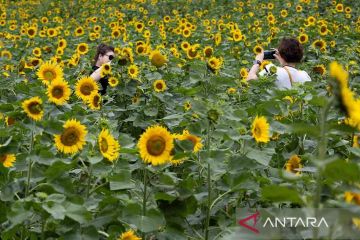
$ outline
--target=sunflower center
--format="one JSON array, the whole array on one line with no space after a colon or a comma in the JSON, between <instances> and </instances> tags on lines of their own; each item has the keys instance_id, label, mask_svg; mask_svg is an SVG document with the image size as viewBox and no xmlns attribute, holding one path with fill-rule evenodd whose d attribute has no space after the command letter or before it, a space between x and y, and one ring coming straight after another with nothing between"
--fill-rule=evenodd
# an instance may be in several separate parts
<instances>
[{"instance_id":1,"label":"sunflower center","mask_svg":"<svg viewBox=\"0 0 360 240\"><path fill-rule=\"evenodd\" d=\"M161 90L163 88L163 84L161 83L157 83L156 86L157 89Z\"/></svg>"},{"instance_id":2,"label":"sunflower center","mask_svg":"<svg viewBox=\"0 0 360 240\"><path fill-rule=\"evenodd\" d=\"M86 51L86 47L82 45L79 47L80 52L85 52Z\"/></svg>"},{"instance_id":3,"label":"sunflower center","mask_svg":"<svg viewBox=\"0 0 360 240\"><path fill-rule=\"evenodd\" d=\"M28 108L31 114L40 114L41 110L41 107L39 103L37 102L31 102L28 106Z\"/></svg>"},{"instance_id":4,"label":"sunflower center","mask_svg":"<svg viewBox=\"0 0 360 240\"><path fill-rule=\"evenodd\" d=\"M91 94L94 89L92 85L88 84L83 84L80 89L80 90L83 95L87 95L86 96Z\"/></svg>"},{"instance_id":5,"label":"sunflower center","mask_svg":"<svg viewBox=\"0 0 360 240\"><path fill-rule=\"evenodd\" d=\"M150 154L154 156L158 156L162 154L164 152L166 145L166 141L160 136L153 136L148 140L146 144L147 150Z\"/></svg>"},{"instance_id":6,"label":"sunflower center","mask_svg":"<svg viewBox=\"0 0 360 240\"><path fill-rule=\"evenodd\" d=\"M261 129L257 126L256 125L254 131L256 136L260 136L261 134Z\"/></svg>"},{"instance_id":7,"label":"sunflower center","mask_svg":"<svg viewBox=\"0 0 360 240\"><path fill-rule=\"evenodd\" d=\"M107 152L109 147L108 144L107 140L105 139L107 138L102 138L100 143L100 147L102 152Z\"/></svg>"},{"instance_id":8,"label":"sunflower center","mask_svg":"<svg viewBox=\"0 0 360 240\"><path fill-rule=\"evenodd\" d=\"M5 162L6 158L6 155L2 155L1 157L0 155L0 163L1 163Z\"/></svg>"},{"instance_id":9,"label":"sunflower center","mask_svg":"<svg viewBox=\"0 0 360 240\"><path fill-rule=\"evenodd\" d=\"M97 94L96 96L94 96L93 100L93 104L96 108L97 107L99 106L100 98Z\"/></svg>"},{"instance_id":10,"label":"sunflower center","mask_svg":"<svg viewBox=\"0 0 360 240\"><path fill-rule=\"evenodd\" d=\"M56 75L53 71L49 70L46 70L44 73L44 78L49 81L53 81L51 80L55 79Z\"/></svg>"},{"instance_id":11,"label":"sunflower center","mask_svg":"<svg viewBox=\"0 0 360 240\"><path fill-rule=\"evenodd\" d=\"M130 73L133 74L135 73L135 70L134 69L130 69Z\"/></svg>"},{"instance_id":12,"label":"sunflower center","mask_svg":"<svg viewBox=\"0 0 360 240\"><path fill-rule=\"evenodd\" d=\"M69 127L68 129L67 127L61 136L61 141L64 145L68 146L72 146L76 144L79 140L79 133L77 129L73 127Z\"/></svg>"},{"instance_id":13,"label":"sunflower center","mask_svg":"<svg viewBox=\"0 0 360 240\"><path fill-rule=\"evenodd\" d=\"M35 33L33 29L29 29L28 32L29 35L34 35L34 33Z\"/></svg>"},{"instance_id":14,"label":"sunflower center","mask_svg":"<svg viewBox=\"0 0 360 240\"><path fill-rule=\"evenodd\" d=\"M60 86L56 86L58 87L54 87L51 93L53 97L58 98L56 99L61 99L59 98L63 97L64 93L64 91L62 87Z\"/></svg>"},{"instance_id":15,"label":"sunflower center","mask_svg":"<svg viewBox=\"0 0 360 240\"><path fill-rule=\"evenodd\" d=\"M189 56L194 57L195 57L197 52L195 51L197 50L193 51L195 50L190 50L189 52Z\"/></svg>"}]
</instances>

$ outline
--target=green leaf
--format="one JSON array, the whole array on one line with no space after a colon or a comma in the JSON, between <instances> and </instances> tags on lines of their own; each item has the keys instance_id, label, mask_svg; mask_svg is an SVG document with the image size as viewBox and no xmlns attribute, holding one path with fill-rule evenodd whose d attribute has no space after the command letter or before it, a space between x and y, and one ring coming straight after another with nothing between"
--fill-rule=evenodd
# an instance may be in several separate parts
<instances>
[{"instance_id":1,"label":"green leaf","mask_svg":"<svg viewBox=\"0 0 360 240\"><path fill-rule=\"evenodd\" d=\"M262 198L273 202L289 202L303 204L303 202L299 195L299 193L294 189L289 188L289 187L275 185L271 185L269 186L265 186L262 190Z\"/></svg>"},{"instance_id":2,"label":"green leaf","mask_svg":"<svg viewBox=\"0 0 360 240\"><path fill-rule=\"evenodd\" d=\"M271 148L266 148L261 150L255 149L251 149L246 156L251 159L253 159L257 161L258 162L263 165L268 166L273 154L275 154L275 150Z\"/></svg>"},{"instance_id":3,"label":"green leaf","mask_svg":"<svg viewBox=\"0 0 360 240\"><path fill-rule=\"evenodd\" d=\"M110 190L114 191L115 190L131 189L135 188L135 184L131 181L131 171L129 170L123 169L119 169L118 172L120 172L116 175L109 177L110 185Z\"/></svg>"},{"instance_id":4,"label":"green leaf","mask_svg":"<svg viewBox=\"0 0 360 240\"><path fill-rule=\"evenodd\" d=\"M346 160L336 160L326 165L324 172L324 174L327 178L332 180L335 181L341 181L354 182L359 181L360 171L359 167L356 163L348 162L344 161Z\"/></svg>"},{"instance_id":5,"label":"green leaf","mask_svg":"<svg viewBox=\"0 0 360 240\"><path fill-rule=\"evenodd\" d=\"M165 225L165 220L161 213L155 210L152 209L147 212L146 216L140 215L138 215L128 216L128 221L138 227L139 230L146 233L156 231Z\"/></svg>"},{"instance_id":6,"label":"green leaf","mask_svg":"<svg viewBox=\"0 0 360 240\"><path fill-rule=\"evenodd\" d=\"M81 224L88 223L92 218L92 217L91 213L87 211L87 210L84 206L75 204L69 202L64 205L66 211L65 215L70 218L80 223Z\"/></svg>"},{"instance_id":7,"label":"green leaf","mask_svg":"<svg viewBox=\"0 0 360 240\"><path fill-rule=\"evenodd\" d=\"M48 204L42 204L42 208L52 215L53 218L55 219L62 220L64 219L66 210L65 209L62 205L58 204L46 203Z\"/></svg>"}]
</instances>

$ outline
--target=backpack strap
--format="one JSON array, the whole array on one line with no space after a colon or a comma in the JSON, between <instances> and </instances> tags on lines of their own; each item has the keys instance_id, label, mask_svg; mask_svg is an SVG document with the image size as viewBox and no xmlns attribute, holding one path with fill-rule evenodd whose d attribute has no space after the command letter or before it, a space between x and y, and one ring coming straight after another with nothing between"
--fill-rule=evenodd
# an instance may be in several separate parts
<instances>
[{"instance_id":1,"label":"backpack strap","mask_svg":"<svg viewBox=\"0 0 360 240\"><path fill-rule=\"evenodd\" d=\"M290 81L291 87L293 86L293 80L289 70L285 67L287 66L282 67L285 69L289 77Z\"/></svg>"}]
</instances>

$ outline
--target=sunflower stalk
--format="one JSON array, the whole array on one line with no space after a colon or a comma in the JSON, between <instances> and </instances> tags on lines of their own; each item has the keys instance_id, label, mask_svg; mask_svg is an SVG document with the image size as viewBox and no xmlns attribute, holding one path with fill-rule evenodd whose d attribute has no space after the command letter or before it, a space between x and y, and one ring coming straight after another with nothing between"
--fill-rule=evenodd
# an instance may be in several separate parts
<instances>
[{"instance_id":1,"label":"sunflower stalk","mask_svg":"<svg viewBox=\"0 0 360 240\"><path fill-rule=\"evenodd\" d=\"M143 214L141 215L146 216L146 209L147 193L147 175L146 166L144 166L144 171L143 178L144 176L143 182L144 180L143 185L144 185L143 196L143 203L142 210ZM144 231L142 234L142 239L145 240L146 240L146 234Z\"/></svg>"},{"instance_id":2,"label":"sunflower stalk","mask_svg":"<svg viewBox=\"0 0 360 240\"><path fill-rule=\"evenodd\" d=\"M207 177L208 189L207 210L205 228L205 240L208 240L209 238L209 229L210 217L211 207L212 209L211 193L212 189L211 188L211 167L209 162L208 160L207 169ZM211 129L211 121L208 121L207 138L206 146L207 154L208 158L210 155L210 147Z\"/></svg>"}]
</instances>

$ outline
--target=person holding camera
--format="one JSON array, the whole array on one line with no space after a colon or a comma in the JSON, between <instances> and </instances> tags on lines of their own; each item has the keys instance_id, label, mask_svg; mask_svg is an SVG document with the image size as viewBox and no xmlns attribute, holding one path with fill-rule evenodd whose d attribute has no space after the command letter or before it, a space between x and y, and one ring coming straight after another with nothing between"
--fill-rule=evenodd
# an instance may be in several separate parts
<instances>
[{"instance_id":1,"label":"person holding camera","mask_svg":"<svg viewBox=\"0 0 360 240\"><path fill-rule=\"evenodd\" d=\"M106 94L106 90L109 84L107 75L106 77L101 77L101 69L102 65L111 61L115 57L114 48L114 47L106 45L102 43L97 47L97 51L94 60L95 65L93 66L92 67L92 71L90 77L94 79L95 81L99 81L101 85L102 89L98 92L102 95Z\"/></svg>"},{"instance_id":2,"label":"person holding camera","mask_svg":"<svg viewBox=\"0 0 360 240\"><path fill-rule=\"evenodd\" d=\"M253 65L248 74L247 80L253 80L258 78L257 73L264 59L277 59L282 67L277 67L272 63L265 66L263 71L259 72L259 77L270 73L270 67L276 67L276 73L277 79L275 83L278 88L283 89L289 89L293 86L297 84L301 84L308 81L311 81L311 79L307 72L300 70L296 69L295 65L300 62L303 56L303 47L297 39L293 38L283 38L280 43L278 49L273 50L269 51L263 51L256 56Z\"/></svg>"}]
</instances>

